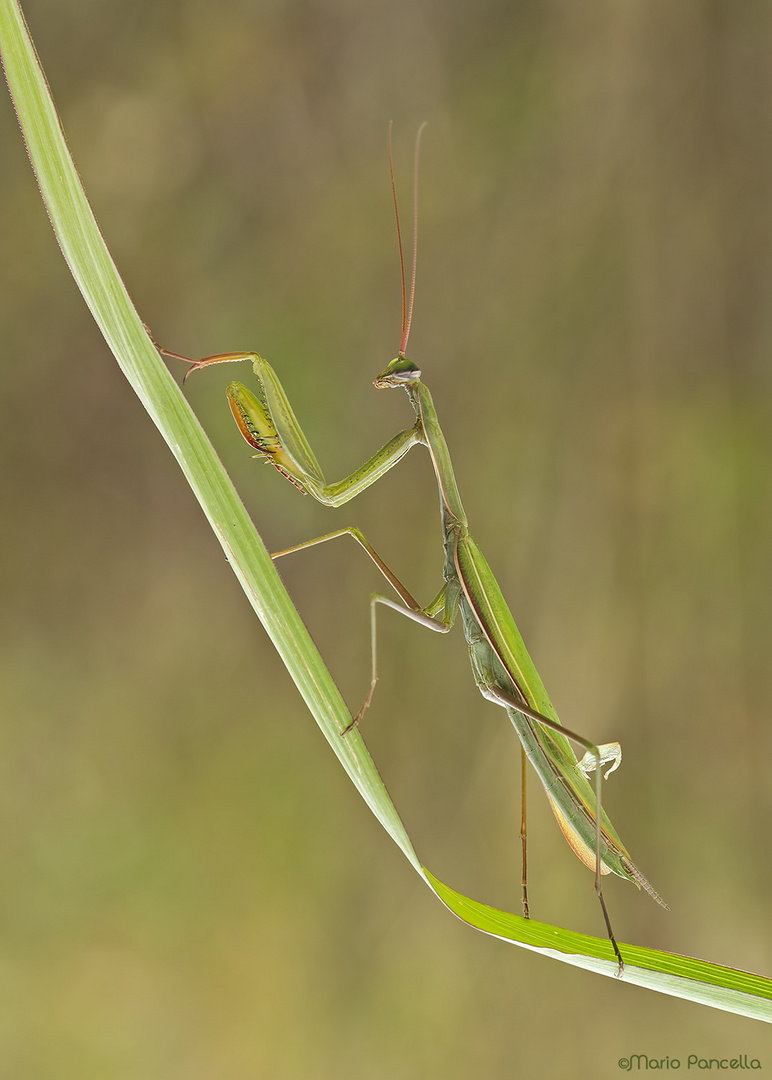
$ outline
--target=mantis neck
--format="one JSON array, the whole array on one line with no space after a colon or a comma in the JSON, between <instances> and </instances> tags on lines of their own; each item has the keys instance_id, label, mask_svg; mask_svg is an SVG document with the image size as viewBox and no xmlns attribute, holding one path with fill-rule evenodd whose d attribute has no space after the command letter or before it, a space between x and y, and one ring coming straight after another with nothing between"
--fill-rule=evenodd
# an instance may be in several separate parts
<instances>
[{"instance_id":1,"label":"mantis neck","mask_svg":"<svg viewBox=\"0 0 772 1080\"><path fill-rule=\"evenodd\" d=\"M446 532L459 526L467 528L467 519L461 501L447 445L439 423L431 395L427 387L418 380L406 388L413 407L422 426L426 444L430 453L438 483L443 526Z\"/></svg>"}]
</instances>

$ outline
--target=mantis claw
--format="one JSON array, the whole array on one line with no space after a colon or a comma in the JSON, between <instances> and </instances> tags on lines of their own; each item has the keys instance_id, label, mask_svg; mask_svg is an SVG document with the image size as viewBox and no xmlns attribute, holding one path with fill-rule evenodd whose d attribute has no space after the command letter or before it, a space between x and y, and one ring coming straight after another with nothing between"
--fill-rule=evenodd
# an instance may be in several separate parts
<instances>
[{"instance_id":1,"label":"mantis claw","mask_svg":"<svg viewBox=\"0 0 772 1080\"><path fill-rule=\"evenodd\" d=\"M351 730L358 727L360 716L358 713L345 728L339 733L341 738L345 738Z\"/></svg>"},{"instance_id":2,"label":"mantis claw","mask_svg":"<svg viewBox=\"0 0 772 1080\"><path fill-rule=\"evenodd\" d=\"M351 729L358 726L361 719L365 712L370 706L377 681L377 676L372 681L368 692L364 702L357 713L354 717L349 725L340 733L342 737L345 737Z\"/></svg>"}]
</instances>

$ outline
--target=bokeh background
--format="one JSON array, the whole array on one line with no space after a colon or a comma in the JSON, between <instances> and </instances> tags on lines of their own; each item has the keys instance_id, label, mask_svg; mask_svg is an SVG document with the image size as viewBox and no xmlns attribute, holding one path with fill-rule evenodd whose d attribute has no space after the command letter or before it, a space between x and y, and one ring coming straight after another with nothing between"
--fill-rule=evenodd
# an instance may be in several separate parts
<instances>
[{"instance_id":1,"label":"bokeh background","mask_svg":"<svg viewBox=\"0 0 772 1080\"><path fill-rule=\"evenodd\" d=\"M28 1L27 16L97 217L140 313L166 347L192 355L253 347L274 363L330 479L346 474L412 416L403 394L378 394L370 383L399 347L400 293L386 154L387 121L393 120L397 178L408 220L414 134L424 119L418 288L410 353L422 365L447 433L467 511L564 722L599 741L620 739L625 761L606 787L607 808L638 864L672 905L669 914L619 880L606 894L619 938L771 974L770 926L772 467L772 7L752 0L505 0L409 3L404 0ZM319 1078L617 1076L619 1057L755 1056L772 1068L772 1041L765 1026L574 970L470 931L437 904L363 805L321 737L242 595L178 469L109 355L57 252L8 103L0 107L2 593L0 671L0 1075L14 1080ZM461 631L444 640L387 614L381 621L381 683L363 732L422 858L439 877L482 901L518 911L519 747L503 713L480 700L469 673ZM427 601L439 587L441 552L434 479L420 450L345 510L325 511L250 458L224 403L231 368L194 378L187 391L272 549L356 522L416 595ZM349 703L358 708L368 681L368 598L379 576L344 540L282 562L281 572ZM570 853L535 782L531 786L531 905L536 918L603 935L590 875Z\"/></svg>"}]
</instances>

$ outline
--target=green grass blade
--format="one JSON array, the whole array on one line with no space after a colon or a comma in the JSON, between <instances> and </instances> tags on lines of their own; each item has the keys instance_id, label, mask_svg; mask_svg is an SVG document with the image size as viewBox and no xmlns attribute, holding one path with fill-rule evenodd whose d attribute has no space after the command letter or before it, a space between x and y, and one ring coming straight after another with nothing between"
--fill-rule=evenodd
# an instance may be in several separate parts
<instances>
[{"instance_id":1,"label":"green grass blade","mask_svg":"<svg viewBox=\"0 0 772 1080\"><path fill-rule=\"evenodd\" d=\"M21 12L14 0L0 0L0 45L6 76L40 190L58 241L73 277L118 363L180 465L250 601L322 731L370 808L420 873L420 866L408 836L357 731L342 739L339 734L350 722L350 715L326 667L288 595L259 536L206 434L150 341L102 237L69 152L61 125Z\"/></svg>"},{"instance_id":2,"label":"green grass blade","mask_svg":"<svg viewBox=\"0 0 772 1080\"><path fill-rule=\"evenodd\" d=\"M772 1023L772 981L762 976L675 954L620 942L619 946L625 961L624 981L727 1011ZM617 965L610 942L531 920L481 904L452 890L425 869L426 876L440 899L462 920L487 933L567 963L613 977L617 976Z\"/></svg>"},{"instance_id":3,"label":"green grass blade","mask_svg":"<svg viewBox=\"0 0 772 1080\"><path fill-rule=\"evenodd\" d=\"M319 726L363 798L421 876L452 911L475 928L587 970L614 976L616 967L608 941L585 936L489 908L450 889L423 868L358 731L342 739L339 733L349 722L349 714L332 679L283 586L267 552L206 435L149 340L100 233L71 158L53 102L16 0L0 0L0 53L27 147L57 239L75 280L118 363L172 451L211 524L236 575ZM770 1022L772 1018L772 981L692 959L629 945L621 945L626 960L625 979L662 992Z\"/></svg>"}]
</instances>

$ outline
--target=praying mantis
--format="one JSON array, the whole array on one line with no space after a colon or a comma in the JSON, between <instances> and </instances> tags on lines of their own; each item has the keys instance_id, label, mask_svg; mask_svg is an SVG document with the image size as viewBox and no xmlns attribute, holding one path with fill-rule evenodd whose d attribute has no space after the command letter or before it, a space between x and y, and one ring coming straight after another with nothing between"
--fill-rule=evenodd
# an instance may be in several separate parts
<instances>
[{"instance_id":1,"label":"praying mantis","mask_svg":"<svg viewBox=\"0 0 772 1080\"><path fill-rule=\"evenodd\" d=\"M234 381L227 391L231 411L244 438L256 452L255 457L270 463L294 486L326 506L339 507L354 498L397 464L415 444L427 447L438 485L444 554L443 583L433 600L423 607L392 572L359 529L352 525L273 554L273 559L347 534L358 542L391 585L399 600L376 592L371 598L372 669L370 686L364 703L342 735L358 724L371 701L378 677L375 643L377 606L384 605L437 632L448 633L460 614L474 679L483 697L504 708L521 741L524 778L526 757L538 775L559 825L573 851L595 875L595 888L621 977L624 967L603 896L602 875L613 873L645 889L663 908L667 906L636 866L602 807L601 783L622 761L619 743L597 745L561 724L481 548L469 532L449 453L432 398L419 369L406 355L415 289L417 198L416 182L412 280L408 308L398 211L397 231L402 271L402 335L399 353L374 380L376 389L404 388L415 415L414 423L393 437L350 476L328 484L271 364L253 352L222 353L196 361L159 348L163 354L185 360L191 365L186 374L221 363L250 360L259 383L259 394ZM525 815L523 810L523 909L528 918L525 866ZM397 199L389 145L390 172L396 213ZM585 755L578 761L570 743L582 746ZM416 144L416 176L420 134Z\"/></svg>"}]
</instances>

